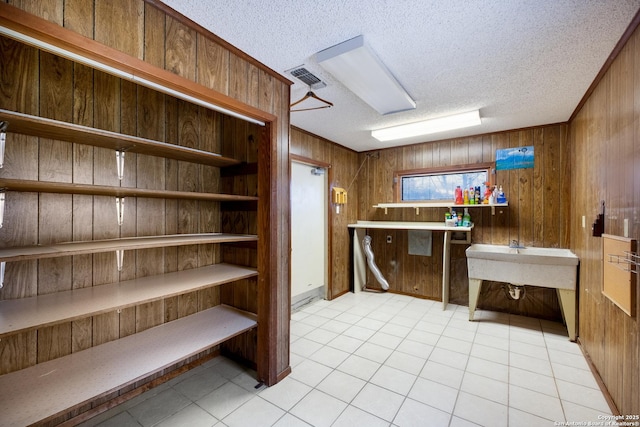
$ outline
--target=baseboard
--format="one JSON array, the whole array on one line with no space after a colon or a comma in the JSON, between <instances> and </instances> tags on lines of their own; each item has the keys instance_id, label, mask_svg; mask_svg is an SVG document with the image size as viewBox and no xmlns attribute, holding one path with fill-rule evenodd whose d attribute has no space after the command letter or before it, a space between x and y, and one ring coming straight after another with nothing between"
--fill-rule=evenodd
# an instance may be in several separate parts
<instances>
[{"instance_id":1,"label":"baseboard","mask_svg":"<svg viewBox=\"0 0 640 427\"><path fill-rule=\"evenodd\" d=\"M599 387L602 392L607 403L613 415L621 415L611 395L598 371L595 365L587 352L584 348L580 340L580 337L577 337L576 342L577 342L582 353L586 360L591 371L594 376Z\"/></svg>"},{"instance_id":2,"label":"baseboard","mask_svg":"<svg viewBox=\"0 0 640 427\"><path fill-rule=\"evenodd\" d=\"M324 299L325 295L325 291L323 286L321 286L316 288L298 295L292 296L291 300L291 311L292 313L300 310L312 303L319 300Z\"/></svg>"}]
</instances>

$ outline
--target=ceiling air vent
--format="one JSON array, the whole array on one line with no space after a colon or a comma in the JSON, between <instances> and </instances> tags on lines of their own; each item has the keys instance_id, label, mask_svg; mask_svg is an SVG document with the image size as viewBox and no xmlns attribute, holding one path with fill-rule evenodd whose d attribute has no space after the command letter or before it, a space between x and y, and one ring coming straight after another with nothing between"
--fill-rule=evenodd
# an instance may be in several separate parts
<instances>
[{"instance_id":1,"label":"ceiling air vent","mask_svg":"<svg viewBox=\"0 0 640 427\"><path fill-rule=\"evenodd\" d=\"M312 89L318 89L326 87L326 84L308 70L302 66L290 70L290 74L297 78L303 83L308 86Z\"/></svg>"}]
</instances>

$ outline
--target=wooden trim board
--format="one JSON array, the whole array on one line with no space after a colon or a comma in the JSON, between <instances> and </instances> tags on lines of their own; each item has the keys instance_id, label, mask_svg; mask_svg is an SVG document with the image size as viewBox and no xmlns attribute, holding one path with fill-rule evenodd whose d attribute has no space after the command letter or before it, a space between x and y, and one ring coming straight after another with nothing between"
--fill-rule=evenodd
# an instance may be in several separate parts
<instances>
[{"instance_id":1,"label":"wooden trim board","mask_svg":"<svg viewBox=\"0 0 640 427\"><path fill-rule=\"evenodd\" d=\"M0 410L3 425L24 426L54 417L123 387L185 359L257 326L255 315L227 306L221 305L129 336L8 374L0 376Z\"/></svg>"},{"instance_id":2,"label":"wooden trim board","mask_svg":"<svg viewBox=\"0 0 640 427\"><path fill-rule=\"evenodd\" d=\"M636 296L637 279L636 266L628 263L618 263L618 256L624 258L626 252L637 253L637 240L618 236L602 234L603 250L603 288L602 293L629 316L635 316Z\"/></svg>"},{"instance_id":3,"label":"wooden trim board","mask_svg":"<svg viewBox=\"0 0 640 427\"><path fill-rule=\"evenodd\" d=\"M9 335L82 318L182 294L247 278L257 276L257 270L249 268L223 263L214 265L109 284L25 298L0 301L0 338Z\"/></svg>"}]
</instances>

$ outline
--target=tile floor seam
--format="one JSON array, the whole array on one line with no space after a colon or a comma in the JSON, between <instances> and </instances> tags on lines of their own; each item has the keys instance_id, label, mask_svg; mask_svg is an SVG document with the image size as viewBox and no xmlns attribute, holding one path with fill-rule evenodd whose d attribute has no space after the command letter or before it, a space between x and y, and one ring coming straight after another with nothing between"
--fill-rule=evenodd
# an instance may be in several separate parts
<instances>
[{"instance_id":1,"label":"tile floor seam","mask_svg":"<svg viewBox=\"0 0 640 427\"><path fill-rule=\"evenodd\" d=\"M560 390L558 386L557 379L554 368L553 363L551 363L551 354L549 353L549 349L545 338L545 347L549 361L551 372L553 377L553 381L560 405L564 419L555 421L567 421L567 413L565 409L565 405L563 400L561 397Z\"/></svg>"}]
</instances>

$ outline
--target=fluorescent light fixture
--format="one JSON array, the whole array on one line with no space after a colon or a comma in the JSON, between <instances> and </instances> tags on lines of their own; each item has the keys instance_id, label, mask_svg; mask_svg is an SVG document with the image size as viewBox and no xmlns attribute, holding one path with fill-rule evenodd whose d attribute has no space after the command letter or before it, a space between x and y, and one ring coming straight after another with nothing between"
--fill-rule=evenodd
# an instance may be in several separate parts
<instances>
[{"instance_id":1,"label":"fluorescent light fixture","mask_svg":"<svg viewBox=\"0 0 640 427\"><path fill-rule=\"evenodd\" d=\"M479 109L474 111L452 115L423 121L371 131L371 136L381 141L388 141L424 135L451 130L478 125L481 124Z\"/></svg>"},{"instance_id":2,"label":"fluorescent light fixture","mask_svg":"<svg viewBox=\"0 0 640 427\"><path fill-rule=\"evenodd\" d=\"M363 36L361 35L316 53L316 61L345 86L382 115L416 108L415 102L407 93L385 66L364 44Z\"/></svg>"},{"instance_id":3,"label":"fluorescent light fixture","mask_svg":"<svg viewBox=\"0 0 640 427\"><path fill-rule=\"evenodd\" d=\"M54 54L95 69L158 91L212 110L256 124L264 126L265 122L255 119L184 93L170 88L111 66L80 55L75 53L38 39L10 29L0 25L0 34Z\"/></svg>"}]
</instances>

